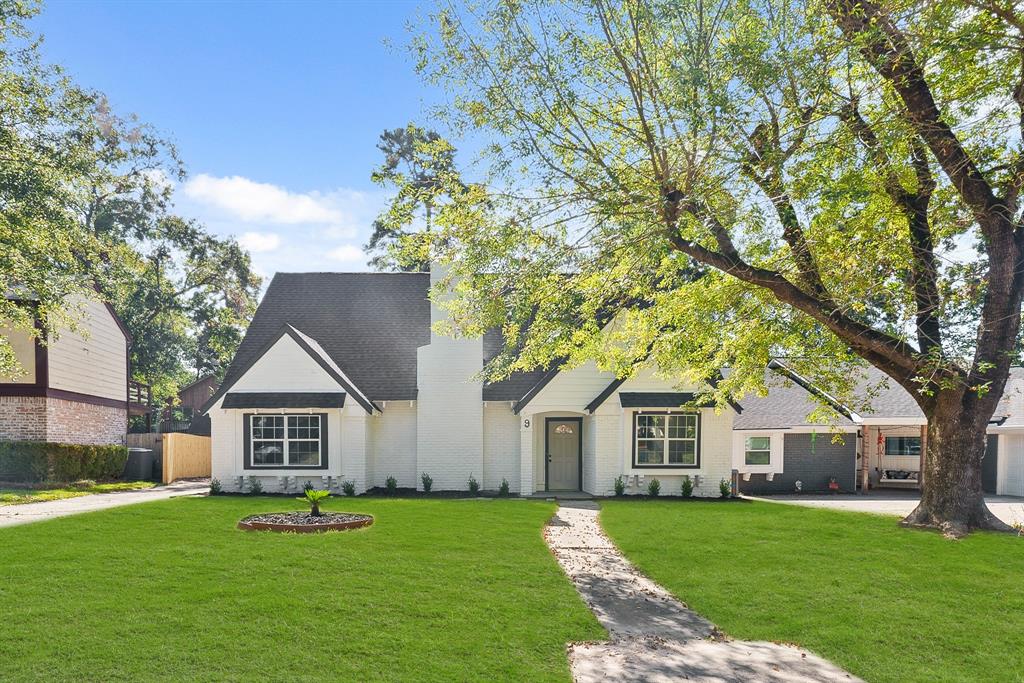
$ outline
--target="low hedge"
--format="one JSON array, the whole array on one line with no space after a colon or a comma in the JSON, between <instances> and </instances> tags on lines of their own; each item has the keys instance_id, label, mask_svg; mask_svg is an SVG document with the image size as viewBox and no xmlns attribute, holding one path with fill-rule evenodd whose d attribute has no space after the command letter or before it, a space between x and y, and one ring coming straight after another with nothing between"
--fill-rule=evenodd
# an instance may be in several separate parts
<instances>
[{"instance_id":1,"label":"low hedge","mask_svg":"<svg viewBox=\"0 0 1024 683\"><path fill-rule=\"evenodd\" d=\"M27 482L71 482L83 479L100 480L118 478L123 472L128 455L127 447L118 445L85 445L32 442L0 442L0 480Z\"/></svg>"}]
</instances>

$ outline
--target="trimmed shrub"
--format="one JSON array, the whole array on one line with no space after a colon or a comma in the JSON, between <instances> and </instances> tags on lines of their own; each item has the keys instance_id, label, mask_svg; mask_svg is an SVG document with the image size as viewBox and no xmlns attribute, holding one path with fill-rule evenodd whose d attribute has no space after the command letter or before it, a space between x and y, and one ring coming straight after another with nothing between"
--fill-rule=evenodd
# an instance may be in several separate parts
<instances>
[{"instance_id":1,"label":"trimmed shrub","mask_svg":"<svg viewBox=\"0 0 1024 683\"><path fill-rule=\"evenodd\" d=\"M722 478L719 483L720 495L721 498L728 498L731 494L731 486L730 482L726 478Z\"/></svg>"},{"instance_id":2,"label":"trimmed shrub","mask_svg":"<svg viewBox=\"0 0 1024 683\"><path fill-rule=\"evenodd\" d=\"M429 493L431 490L433 481L431 476L424 471L421 475L421 480L423 491Z\"/></svg>"},{"instance_id":3,"label":"trimmed shrub","mask_svg":"<svg viewBox=\"0 0 1024 683\"><path fill-rule=\"evenodd\" d=\"M212 478L210 484L210 491L209 491L211 495L216 495L222 493L222 485L218 478Z\"/></svg>"},{"instance_id":4,"label":"trimmed shrub","mask_svg":"<svg viewBox=\"0 0 1024 683\"><path fill-rule=\"evenodd\" d=\"M390 475L386 479L385 485L386 491L389 495L393 495L397 492L398 484L397 480L394 476Z\"/></svg>"},{"instance_id":5,"label":"trimmed shrub","mask_svg":"<svg viewBox=\"0 0 1024 683\"><path fill-rule=\"evenodd\" d=\"M694 486L693 481L689 476L684 476L681 486L681 494L683 498L688 498L692 497L693 493Z\"/></svg>"},{"instance_id":6,"label":"trimmed shrub","mask_svg":"<svg viewBox=\"0 0 1024 683\"><path fill-rule=\"evenodd\" d=\"M660 489L661 487L660 482L657 478L653 478L648 485L648 495L651 497L658 497L660 494Z\"/></svg>"},{"instance_id":7,"label":"trimmed shrub","mask_svg":"<svg viewBox=\"0 0 1024 683\"><path fill-rule=\"evenodd\" d=\"M344 480L341 487L344 495L350 497L355 496L356 491L355 484L354 480Z\"/></svg>"},{"instance_id":8,"label":"trimmed shrub","mask_svg":"<svg viewBox=\"0 0 1024 683\"><path fill-rule=\"evenodd\" d=\"M506 478L503 478L499 487L499 495L504 496L508 496L510 493L510 485Z\"/></svg>"},{"instance_id":9,"label":"trimmed shrub","mask_svg":"<svg viewBox=\"0 0 1024 683\"><path fill-rule=\"evenodd\" d=\"M0 446L0 480L27 482L72 482L84 479L106 480L119 478L123 472L128 455L127 447L118 445L85 445L35 442L2 442Z\"/></svg>"},{"instance_id":10,"label":"trimmed shrub","mask_svg":"<svg viewBox=\"0 0 1024 683\"><path fill-rule=\"evenodd\" d=\"M476 478L471 474L467 482L469 492L473 494L477 494L480 489L480 485Z\"/></svg>"},{"instance_id":11,"label":"trimmed shrub","mask_svg":"<svg viewBox=\"0 0 1024 683\"><path fill-rule=\"evenodd\" d=\"M263 486L261 480L255 477L251 476L248 478L249 494L254 495L260 495L263 491Z\"/></svg>"},{"instance_id":12,"label":"trimmed shrub","mask_svg":"<svg viewBox=\"0 0 1024 683\"><path fill-rule=\"evenodd\" d=\"M623 497L625 490L625 483L621 475L616 477L614 481L614 492L616 497Z\"/></svg>"}]
</instances>

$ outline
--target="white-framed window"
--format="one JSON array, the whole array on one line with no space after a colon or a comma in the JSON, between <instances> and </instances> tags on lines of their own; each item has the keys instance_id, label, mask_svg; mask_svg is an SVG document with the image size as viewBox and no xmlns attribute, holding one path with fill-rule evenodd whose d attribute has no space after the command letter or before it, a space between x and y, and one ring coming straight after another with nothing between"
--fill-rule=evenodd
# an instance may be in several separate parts
<instances>
[{"instance_id":1,"label":"white-framed window","mask_svg":"<svg viewBox=\"0 0 1024 683\"><path fill-rule=\"evenodd\" d=\"M322 465L323 457L323 432L326 428L322 415L291 415L277 414L269 415L258 414L249 416L249 447L252 467L318 467Z\"/></svg>"},{"instance_id":2,"label":"white-framed window","mask_svg":"<svg viewBox=\"0 0 1024 683\"><path fill-rule=\"evenodd\" d=\"M744 442L744 464L750 466L767 466L771 464L772 449L771 444L772 439L770 435L750 435L745 437Z\"/></svg>"},{"instance_id":3,"label":"white-framed window","mask_svg":"<svg viewBox=\"0 0 1024 683\"><path fill-rule=\"evenodd\" d=\"M890 456L919 456L921 452L921 436L887 436L885 439L885 455Z\"/></svg>"},{"instance_id":4,"label":"white-framed window","mask_svg":"<svg viewBox=\"0 0 1024 683\"><path fill-rule=\"evenodd\" d=\"M781 473L783 469L783 458L784 434L779 431L737 431L733 433L733 454L732 459L733 467L743 473Z\"/></svg>"},{"instance_id":5,"label":"white-framed window","mask_svg":"<svg viewBox=\"0 0 1024 683\"><path fill-rule=\"evenodd\" d=\"M647 413L639 412L634 415L634 467L697 467L699 463L699 413Z\"/></svg>"}]
</instances>

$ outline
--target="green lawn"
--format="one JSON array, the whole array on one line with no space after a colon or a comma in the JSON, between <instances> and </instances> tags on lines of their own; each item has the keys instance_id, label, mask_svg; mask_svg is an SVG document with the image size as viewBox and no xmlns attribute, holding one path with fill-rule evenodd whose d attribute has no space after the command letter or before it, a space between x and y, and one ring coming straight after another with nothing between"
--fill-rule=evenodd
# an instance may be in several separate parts
<instances>
[{"instance_id":1,"label":"green lawn","mask_svg":"<svg viewBox=\"0 0 1024 683\"><path fill-rule=\"evenodd\" d=\"M1024 539L1004 535L976 534L956 543L935 533L898 528L896 518L762 503L608 502L602 504L601 523L623 552L646 573L735 638L796 642L834 661L869 681L1024 681Z\"/></svg>"},{"instance_id":2,"label":"green lawn","mask_svg":"<svg viewBox=\"0 0 1024 683\"><path fill-rule=\"evenodd\" d=\"M100 483L84 488L79 488L67 486L36 489L22 488L0 488L0 506L49 501L83 496L98 493L144 489L156 486L154 482L142 481L122 482Z\"/></svg>"},{"instance_id":3,"label":"green lawn","mask_svg":"<svg viewBox=\"0 0 1024 683\"><path fill-rule=\"evenodd\" d=\"M525 501L329 499L323 508L373 514L377 522L367 529L329 534L289 535L235 530L236 521L250 513L302 507L289 498L213 497L155 502L0 530L0 678L7 680L435 680L569 680L565 649L567 641L604 638L604 632L576 594L544 544L540 531L555 509L552 504Z\"/></svg>"}]
</instances>

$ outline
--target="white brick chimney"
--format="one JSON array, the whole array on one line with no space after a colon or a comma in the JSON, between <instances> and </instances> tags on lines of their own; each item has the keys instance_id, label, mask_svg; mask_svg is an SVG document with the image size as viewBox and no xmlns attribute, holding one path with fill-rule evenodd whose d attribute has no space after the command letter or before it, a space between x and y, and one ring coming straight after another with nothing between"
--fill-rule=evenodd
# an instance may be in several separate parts
<instances>
[{"instance_id":1,"label":"white brick chimney","mask_svg":"<svg viewBox=\"0 0 1024 683\"><path fill-rule=\"evenodd\" d=\"M430 343L417 349L417 486L421 487L419 476L423 471L433 477L433 490L466 490L468 478L472 475L483 485L483 418L482 383L472 378L482 369L482 338L466 339L438 335L432 330ZM447 318L447 312L431 302L431 326ZM445 276L445 271L432 264L430 275L431 288Z\"/></svg>"}]
</instances>

